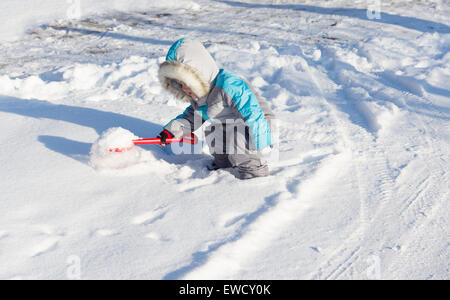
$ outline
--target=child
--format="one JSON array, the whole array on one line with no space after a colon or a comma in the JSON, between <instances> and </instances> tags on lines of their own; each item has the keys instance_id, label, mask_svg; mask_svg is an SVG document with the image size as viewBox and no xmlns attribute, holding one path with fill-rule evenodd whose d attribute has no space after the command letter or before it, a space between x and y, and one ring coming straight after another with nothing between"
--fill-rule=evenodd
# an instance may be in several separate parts
<instances>
[{"instance_id":1,"label":"child","mask_svg":"<svg viewBox=\"0 0 450 300\"><path fill-rule=\"evenodd\" d=\"M180 137L196 130L205 122L209 120L209 124L205 131L206 140L214 158L213 163L207 168L211 170L234 167L238 170L239 178L244 179L267 176L269 175L269 168L262 154L262 150L273 145L272 129L270 123L274 116L267 101L259 96L246 80L227 70L219 69L214 60L201 43L193 39L183 38L174 43L167 54L165 62L161 64L159 71L159 78L163 87L172 93L178 98L189 103L189 107L180 115L167 124L159 135L164 146L166 138L173 137Z\"/></svg>"}]
</instances>

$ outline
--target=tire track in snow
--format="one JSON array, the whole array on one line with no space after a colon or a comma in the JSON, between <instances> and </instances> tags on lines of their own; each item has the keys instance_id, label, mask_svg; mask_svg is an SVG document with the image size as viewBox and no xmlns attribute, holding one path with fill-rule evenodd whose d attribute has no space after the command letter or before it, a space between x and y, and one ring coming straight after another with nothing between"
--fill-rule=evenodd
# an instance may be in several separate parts
<instances>
[{"instance_id":1,"label":"tire track in snow","mask_svg":"<svg viewBox=\"0 0 450 300\"><path fill-rule=\"evenodd\" d=\"M448 220L448 206L448 187L450 182L448 161L450 156L437 157L434 153L446 153L441 149L441 145L434 142L431 137L432 135L427 133L428 130L435 129L431 126L426 124L423 116L419 115L417 112L413 112L416 122L424 133L421 137L426 146L424 150L420 152L418 158L423 165L420 174L425 174L425 178L417 184L416 188L412 195L403 201L398 208L401 216L407 226L407 230L401 237L400 242L402 245L402 249L407 249L413 246L418 247L421 243L421 237L428 235L426 231L428 227L434 223L440 223L439 219L436 215L441 214L441 220ZM407 260L418 259L417 255L413 252L407 250L401 257L390 264L394 266L402 263L403 256L408 257L412 257ZM447 236L446 235L448 224L443 224L443 236ZM388 266L394 276L396 271L395 267ZM448 142L442 146L448 150ZM406 107L410 109L407 103ZM408 136L416 136L412 134ZM436 114L439 111L435 110Z\"/></svg>"},{"instance_id":2,"label":"tire track in snow","mask_svg":"<svg viewBox=\"0 0 450 300\"><path fill-rule=\"evenodd\" d=\"M400 209L400 214L404 214L406 210L407 210L419 199L424 197L424 195L430 187L430 181L431 175L427 174L424 180L419 183L418 185L413 188L413 192L411 196L407 198L403 204Z\"/></svg>"},{"instance_id":3,"label":"tire track in snow","mask_svg":"<svg viewBox=\"0 0 450 300\"><path fill-rule=\"evenodd\" d=\"M381 156L374 159L369 160L366 155L359 155L353 152L351 167L355 173L355 178L358 185L360 207L359 216L359 220L357 226L349 236L341 242L339 247L330 253L313 273L308 276L308 278L315 279L338 279L345 274L346 271L356 267L361 260L367 259L368 255L373 249L368 249L363 247L372 223L377 220L378 216L383 210L386 204L391 197L391 184L386 174L385 162ZM370 184L372 181L363 170L362 166L371 163L371 168L375 173L374 177L385 181L378 186L379 191L376 193L381 196L378 200L375 194L370 194L371 190ZM375 212L372 212L372 202L380 202ZM370 201L371 196L374 200Z\"/></svg>"},{"instance_id":4,"label":"tire track in snow","mask_svg":"<svg viewBox=\"0 0 450 300\"><path fill-rule=\"evenodd\" d=\"M379 77L381 82L385 83L390 86L392 90L397 90L410 101L404 101L404 107L415 117L412 123L416 126L409 129L407 136L414 137L411 145L424 146L422 151L418 152L419 157L424 161L423 168L426 178L418 183L413 194L402 202L399 208L401 217L406 217L411 226L413 223L416 227L410 232L418 232L428 224L434 215L438 212L445 202L447 193L443 196L439 197L439 192L442 188L441 185L447 184L448 189L449 175L449 171L448 162L449 156L447 156L447 162L441 158L435 156L435 153L446 153L441 149L440 144L435 143L432 138L436 136L436 132L440 132L442 128L436 129L432 126L430 121L427 125L424 115L420 115L418 111L413 109L409 103L411 101L418 103L425 102L428 108L439 117L443 119L448 118L448 114L437 109L429 98L429 94L425 92L417 94L412 94L400 84L398 84L398 78L384 75ZM417 223L417 215L422 215L427 217L422 222ZM450 133L450 124L443 127L446 133ZM443 147L448 149L450 143L446 142ZM419 130L422 134L418 136L415 130ZM440 198L444 200L436 200ZM411 236L411 233L406 234ZM437 140L443 140L438 138ZM430 212L427 216L428 211Z\"/></svg>"},{"instance_id":5,"label":"tire track in snow","mask_svg":"<svg viewBox=\"0 0 450 300\"><path fill-rule=\"evenodd\" d=\"M360 137L359 141L354 139L353 149L360 151L354 153L354 158L360 158L361 166L357 161L355 167L357 171L359 183L364 182L368 185L360 188L360 193L369 197L380 197L381 204L376 207L376 212L370 215L366 214L361 210L361 220L367 224L357 229L351 237L346 240L342 247L332 253L327 260L311 278L342 278L348 269L347 262L355 255L360 256L353 251L349 258L345 255L349 251L340 251L348 245L361 245L365 243L373 249L364 249L359 247L361 255L370 250L380 252L384 246L384 240L396 241L400 240L407 245L418 233L426 229L430 222L444 204L445 199L439 191L443 188L442 184L448 181L448 167L445 167L445 158L431 157L435 153L446 153L441 149L436 149L437 144L432 140L432 136L437 136L437 140L441 140L429 121L427 125L424 117L420 115L405 102L402 108L410 112L414 120L414 126L402 129L402 136L409 137L410 144L414 146L423 146L419 154L425 162L425 180L417 184L418 190L408 197L403 199L401 194L393 194L396 187L396 182L390 172L389 160L386 153L390 153L394 148L385 143L382 137L373 138L371 142L371 136L361 128L358 133L354 125L348 122L345 124L348 132L355 132L348 137ZM396 233L391 229L381 236L381 232L376 230L383 229L383 222L375 222L379 219L385 222L392 222L398 226L402 226L399 216L406 221L407 227L405 231ZM366 90L365 84L376 83L377 76L361 73L362 81L352 83ZM374 186L369 188L370 176L363 170L364 166L370 166L371 171L381 180ZM403 95L420 103L423 98L404 91L400 91ZM436 110L425 94L425 103L433 109L437 116L445 118L442 112ZM331 73L329 77L337 83L345 85L336 74ZM333 260L339 260L344 262L337 264L337 268L333 268ZM371 200L365 210L369 212L373 205ZM386 85L386 78L381 78L380 84ZM373 161L377 162L376 167L373 171ZM358 264L358 256L353 264ZM390 203L389 199L396 200L394 203ZM397 104L394 98L391 102ZM422 134L417 134L418 129Z\"/></svg>"},{"instance_id":6,"label":"tire track in snow","mask_svg":"<svg viewBox=\"0 0 450 300\"><path fill-rule=\"evenodd\" d=\"M315 279L338 279L350 268L360 260L364 255L359 253L363 253L362 245L365 238L365 234L376 217L384 208L391 198L394 184L392 177L389 173L388 166L388 160L383 148L380 148L373 135L361 127L354 124L345 118L340 117L339 111L334 104L330 103L320 85L314 73L303 56L303 66L308 73L315 87L316 94L311 95L321 100L325 106L329 108L330 112L330 116L334 119L337 125L337 129L343 139L343 147L349 149L351 156L350 164L356 175L356 180L358 184L360 203L359 225L348 238L343 241L340 246L329 255L317 270L308 277ZM371 203L368 198L368 195L371 190L370 183L373 182L369 176L370 173L375 174L375 178L381 181L376 184L377 192L381 197L379 204L373 217L369 213L371 209ZM363 167L365 167L372 172L364 172ZM333 81L328 74L325 74L328 79ZM329 97L333 100L334 96Z\"/></svg>"},{"instance_id":7,"label":"tire track in snow","mask_svg":"<svg viewBox=\"0 0 450 300\"><path fill-rule=\"evenodd\" d=\"M331 280L336 279L352 266L359 258L359 253L361 252L361 248L362 247L358 246L353 251L348 254L347 253L347 249L342 249L340 255L340 256L344 257L343 261L329 271L329 274L324 277L323 279L327 280Z\"/></svg>"},{"instance_id":8,"label":"tire track in snow","mask_svg":"<svg viewBox=\"0 0 450 300\"><path fill-rule=\"evenodd\" d=\"M381 195L380 199L374 198L374 202L381 202L374 213L371 213L371 203L369 200L369 193L371 189L369 186L371 181L367 181L366 176L361 167L356 165L360 165L368 164L369 160L365 156L359 157L353 152L351 168L355 171L355 179L358 184L360 208L358 225L348 237L341 242L339 247L326 256L324 260L317 269L310 274L307 278L316 279L338 279L345 274L346 270L357 267L355 265L359 264L361 260L366 260L370 252L374 250L365 248L364 245L373 222L377 220L378 216L383 210L386 204L391 197L390 183L383 183L378 187L381 191L377 194ZM376 161L370 160L372 168L377 174L381 174L379 178L386 181L390 178L385 176L385 163L383 159L378 157Z\"/></svg>"},{"instance_id":9,"label":"tire track in snow","mask_svg":"<svg viewBox=\"0 0 450 300\"><path fill-rule=\"evenodd\" d=\"M434 143L429 134L424 134L428 148L426 152L421 155L426 156L424 168L427 172L426 179L419 184L420 189L416 195L402 207L402 216L407 214L406 219L409 229L402 237L402 248L408 249L412 246L421 247L422 237L429 235L426 231L431 224L443 222L442 229L443 236L448 236L448 220L449 215L448 213L449 209L448 200L450 193L448 188L450 180L449 175L449 163L450 155L436 158L435 153L447 153L441 149L441 145ZM434 129L430 126L426 126L424 118L416 112L414 114L419 122L424 132L429 128ZM403 256L412 257L407 260L417 259L415 252L408 251ZM398 272L394 264L402 263L401 258L390 265L394 266L392 273ZM448 254L448 243L441 251ZM446 150L450 146L448 142L442 145ZM440 219L445 221L441 221L436 216L441 213ZM447 133L449 133L450 125L447 126ZM418 219L417 215L424 216ZM432 109L436 112L439 113L436 109ZM439 147L438 151L435 147ZM444 193L439 192L444 190ZM429 102L432 101L425 99ZM446 263L444 258L443 262Z\"/></svg>"}]
</instances>

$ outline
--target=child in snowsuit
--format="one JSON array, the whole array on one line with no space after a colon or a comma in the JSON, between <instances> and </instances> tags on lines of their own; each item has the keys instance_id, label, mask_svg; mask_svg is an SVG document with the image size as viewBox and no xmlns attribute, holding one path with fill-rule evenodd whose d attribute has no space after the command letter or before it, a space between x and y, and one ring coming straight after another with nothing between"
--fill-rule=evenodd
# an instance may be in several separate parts
<instances>
[{"instance_id":1,"label":"child in snowsuit","mask_svg":"<svg viewBox=\"0 0 450 300\"><path fill-rule=\"evenodd\" d=\"M275 118L267 101L259 96L246 80L225 69L219 69L212 57L200 42L192 39L185 38L179 40L173 44L159 70L159 78L163 87L180 99L190 103L189 107L180 115L168 123L159 135L164 145L166 139L170 137L181 137L198 129L204 122L209 121L205 131L206 139L214 159L209 169L230 168L237 168L240 179L269 176L269 168L262 154L262 150L273 145L273 136L271 128L271 120Z\"/></svg>"}]
</instances>

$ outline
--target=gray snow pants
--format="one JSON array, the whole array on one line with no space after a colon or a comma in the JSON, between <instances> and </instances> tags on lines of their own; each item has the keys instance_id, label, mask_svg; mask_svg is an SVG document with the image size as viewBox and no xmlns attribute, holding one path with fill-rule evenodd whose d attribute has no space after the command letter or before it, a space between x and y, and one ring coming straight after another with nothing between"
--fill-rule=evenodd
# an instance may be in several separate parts
<instances>
[{"instance_id":1,"label":"gray snow pants","mask_svg":"<svg viewBox=\"0 0 450 300\"><path fill-rule=\"evenodd\" d=\"M217 167L222 168L237 168L239 179L249 179L257 177L262 177L269 176L269 167L261 152L262 151L252 150L253 146L250 139L248 127L242 130L226 130L225 127L219 128L213 125L205 130L206 138L210 151L214 158Z\"/></svg>"}]
</instances>

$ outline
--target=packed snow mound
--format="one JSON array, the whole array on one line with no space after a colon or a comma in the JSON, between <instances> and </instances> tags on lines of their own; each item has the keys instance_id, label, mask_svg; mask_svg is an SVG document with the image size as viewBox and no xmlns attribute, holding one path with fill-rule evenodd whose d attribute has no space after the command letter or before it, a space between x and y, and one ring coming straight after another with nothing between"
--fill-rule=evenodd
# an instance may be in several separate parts
<instances>
[{"instance_id":1,"label":"packed snow mound","mask_svg":"<svg viewBox=\"0 0 450 300\"><path fill-rule=\"evenodd\" d=\"M121 148L126 149L133 147L133 140L138 138L131 132L119 127L111 128L104 132L92 146L90 153L90 165L96 169L121 169L139 163L141 158L138 150L134 148L127 151L121 152L110 152L109 149Z\"/></svg>"},{"instance_id":2,"label":"packed snow mound","mask_svg":"<svg viewBox=\"0 0 450 300\"><path fill-rule=\"evenodd\" d=\"M119 127L111 128L104 132L92 146L90 153L90 160L89 162L92 167L98 170L111 170L122 169L137 165L142 163L155 162L156 158L149 152L137 147L133 147L134 145L132 141L139 138L129 131ZM111 152L110 149L115 149L118 148L126 150L122 152Z\"/></svg>"}]
</instances>

